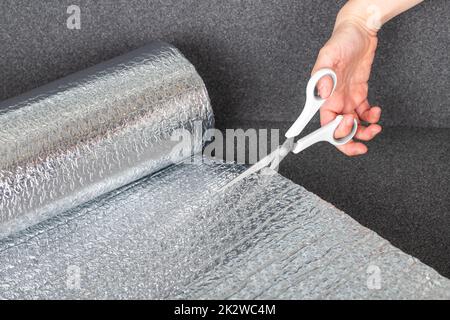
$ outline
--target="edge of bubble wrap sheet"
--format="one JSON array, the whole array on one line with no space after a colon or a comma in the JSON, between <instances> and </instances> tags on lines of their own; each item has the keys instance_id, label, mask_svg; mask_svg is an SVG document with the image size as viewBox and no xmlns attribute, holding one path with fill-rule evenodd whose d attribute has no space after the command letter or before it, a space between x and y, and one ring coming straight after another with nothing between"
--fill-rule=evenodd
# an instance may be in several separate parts
<instances>
[{"instance_id":1,"label":"edge of bubble wrap sheet","mask_svg":"<svg viewBox=\"0 0 450 320\"><path fill-rule=\"evenodd\" d=\"M0 298L144 298L257 299L261 298L290 299L386 299L450 299L450 281L416 259L393 247L390 243L320 198L278 174L269 176L255 175L223 193L215 191L243 171L243 166L210 161L196 157L194 162L176 164L161 171L0 241ZM381 280L379 289L369 287L368 266L379 268Z\"/></svg>"}]
</instances>

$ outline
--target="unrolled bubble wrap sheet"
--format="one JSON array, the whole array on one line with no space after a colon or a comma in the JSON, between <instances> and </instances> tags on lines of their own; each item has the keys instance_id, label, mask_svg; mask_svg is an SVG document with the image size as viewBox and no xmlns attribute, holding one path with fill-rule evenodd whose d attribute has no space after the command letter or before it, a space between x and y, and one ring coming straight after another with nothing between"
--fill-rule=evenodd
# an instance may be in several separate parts
<instances>
[{"instance_id":1,"label":"unrolled bubble wrap sheet","mask_svg":"<svg viewBox=\"0 0 450 320\"><path fill-rule=\"evenodd\" d=\"M420 298L450 298L450 282L432 269L397 249L373 232L361 226L347 215L303 188L278 175L252 177L222 193L217 193L217 188L238 175L244 168L238 165L209 162L203 161L180 163L45 221L0 242L0 297L7 298L224 298L279 298L283 299L304 298L389 298L393 299Z\"/></svg>"},{"instance_id":2,"label":"unrolled bubble wrap sheet","mask_svg":"<svg viewBox=\"0 0 450 320\"><path fill-rule=\"evenodd\" d=\"M212 113L203 83L190 63L173 47L159 43L144 48L6 103L9 107L0 114L1 166L1 190L0 298L450 298L450 282L425 265L397 249L380 237L321 199L279 175L255 175L222 192L217 190L244 170L242 166L217 162L198 156L179 162L185 156L172 152L174 144L169 137L177 128L194 132L196 120L205 129L212 126Z\"/></svg>"}]
</instances>

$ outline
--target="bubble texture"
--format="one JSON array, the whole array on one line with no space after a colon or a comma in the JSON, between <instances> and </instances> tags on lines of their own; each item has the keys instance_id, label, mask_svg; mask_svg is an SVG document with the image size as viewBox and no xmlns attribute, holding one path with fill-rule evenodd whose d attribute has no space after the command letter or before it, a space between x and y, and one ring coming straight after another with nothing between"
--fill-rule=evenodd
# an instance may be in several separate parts
<instances>
[{"instance_id":1,"label":"bubble texture","mask_svg":"<svg viewBox=\"0 0 450 320\"><path fill-rule=\"evenodd\" d=\"M20 97L2 103L0 115L0 237L6 236L152 173L186 157L182 154L171 152L179 141L169 139L176 130L185 129L191 134L199 123L199 132L214 125L212 111L204 83L190 62L175 48L165 43L156 42L138 50L65 78ZM201 151L201 143L193 146L193 152Z\"/></svg>"},{"instance_id":2,"label":"bubble texture","mask_svg":"<svg viewBox=\"0 0 450 320\"><path fill-rule=\"evenodd\" d=\"M440 276L437 272L396 248L377 235L318 197L279 175L255 175L222 192L216 191L245 169L240 165L220 163L194 157L193 161L177 164L125 187L121 188L0 241L0 298L105 298L109 299L124 298L231 298L283 298L390 298L395 299L418 298L450 298L450 281ZM381 277L379 290L368 287L370 265L378 268ZM73 287L73 276L78 277L78 285Z\"/></svg>"},{"instance_id":3,"label":"bubble texture","mask_svg":"<svg viewBox=\"0 0 450 320\"><path fill-rule=\"evenodd\" d=\"M240 165L225 163L174 151L178 141L171 141L172 134L181 129L196 136L213 125L213 114L204 84L192 65L171 45L155 43L3 103L0 120L0 298L66 299L171 298L392 298L450 298L450 281L416 259L407 255L318 197L279 175L254 175L223 191L223 187L246 168ZM202 143L193 143L192 154L201 151Z\"/></svg>"}]
</instances>

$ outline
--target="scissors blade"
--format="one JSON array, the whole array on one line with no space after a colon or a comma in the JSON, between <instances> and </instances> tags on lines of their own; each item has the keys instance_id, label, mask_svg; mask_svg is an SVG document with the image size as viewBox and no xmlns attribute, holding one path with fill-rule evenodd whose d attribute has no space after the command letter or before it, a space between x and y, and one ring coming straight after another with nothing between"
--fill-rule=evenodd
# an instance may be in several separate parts
<instances>
[{"instance_id":1,"label":"scissors blade","mask_svg":"<svg viewBox=\"0 0 450 320\"><path fill-rule=\"evenodd\" d=\"M274 156L270 165L270 169L277 171L280 163L286 157L289 152L291 152L294 146L294 138L289 138L277 149L277 153Z\"/></svg>"},{"instance_id":2,"label":"scissors blade","mask_svg":"<svg viewBox=\"0 0 450 320\"><path fill-rule=\"evenodd\" d=\"M278 156L279 150L281 148L278 148L271 153L257 162L245 171L225 185L225 186L220 189L221 191L235 184L249 176L259 171L265 167L269 166L272 162L274 158Z\"/></svg>"}]
</instances>

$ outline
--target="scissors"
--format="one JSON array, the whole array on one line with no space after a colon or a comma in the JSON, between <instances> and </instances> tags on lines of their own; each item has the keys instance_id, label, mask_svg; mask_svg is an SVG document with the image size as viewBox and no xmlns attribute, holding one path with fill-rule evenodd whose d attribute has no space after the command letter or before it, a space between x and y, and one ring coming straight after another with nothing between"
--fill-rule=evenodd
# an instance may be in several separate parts
<instances>
[{"instance_id":1,"label":"scissors","mask_svg":"<svg viewBox=\"0 0 450 320\"><path fill-rule=\"evenodd\" d=\"M284 143L267 156L263 158L227 184L222 189L229 187L251 175L268 167L276 171L280 163L290 152L296 154L304 150L317 142L326 141L336 146L343 145L350 141L354 136L357 130L358 124L355 118L351 133L344 138L338 139L334 138L334 133L344 116L338 115L334 120L302 138L295 142L294 140L304 129L326 100L315 94L315 89L319 80L325 76L330 76L333 81L333 87L330 97L336 88L337 80L337 76L333 70L325 68L318 71L311 77L307 85L306 92L306 100L305 105L299 117L288 130L285 135L286 139Z\"/></svg>"}]
</instances>

